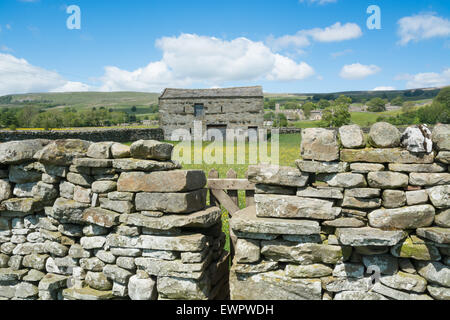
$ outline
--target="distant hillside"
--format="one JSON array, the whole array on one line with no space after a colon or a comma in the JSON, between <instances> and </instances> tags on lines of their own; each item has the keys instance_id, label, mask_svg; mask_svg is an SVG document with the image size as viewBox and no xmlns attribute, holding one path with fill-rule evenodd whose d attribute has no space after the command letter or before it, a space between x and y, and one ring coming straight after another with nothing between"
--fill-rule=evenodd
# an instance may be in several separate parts
<instances>
[{"instance_id":1,"label":"distant hillside","mask_svg":"<svg viewBox=\"0 0 450 320\"><path fill-rule=\"evenodd\" d=\"M341 95L344 95L350 97L354 103L357 103L370 100L370 99L379 97L380 98L391 100L400 95L406 101L414 101L432 99L440 92L441 88L424 88L422 89L399 90L389 91L351 91L331 93L299 93L273 94L269 93L265 94L266 98L281 100L285 99L288 100L303 100L310 99L313 101L318 101L322 99L329 100L333 100L337 98Z\"/></svg>"},{"instance_id":2,"label":"distant hillside","mask_svg":"<svg viewBox=\"0 0 450 320\"><path fill-rule=\"evenodd\" d=\"M114 107L149 106L158 102L159 93L124 92L79 92L75 93L45 93L27 94L9 95L0 97L0 107L15 107L29 105L35 105L49 108L63 106L86 108L99 107Z\"/></svg>"},{"instance_id":3,"label":"distant hillside","mask_svg":"<svg viewBox=\"0 0 450 320\"><path fill-rule=\"evenodd\" d=\"M139 107L144 107L159 103L158 102L159 93L125 92L79 92L75 93L45 93L27 94L9 95L0 97L0 108L5 107L17 107L29 105L37 106L48 109L68 106L80 108L105 107L117 110L129 108L133 106ZM393 91L354 91L331 93L265 93L265 98L280 102L296 100L306 100L319 101L320 99L333 100L341 95L345 95L351 97L354 103L370 100L375 97L379 97L391 100L398 96L402 96L405 101L415 101L429 99L433 99L439 92L441 88L429 88L427 89L399 90Z\"/></svg>"}]
</instances>

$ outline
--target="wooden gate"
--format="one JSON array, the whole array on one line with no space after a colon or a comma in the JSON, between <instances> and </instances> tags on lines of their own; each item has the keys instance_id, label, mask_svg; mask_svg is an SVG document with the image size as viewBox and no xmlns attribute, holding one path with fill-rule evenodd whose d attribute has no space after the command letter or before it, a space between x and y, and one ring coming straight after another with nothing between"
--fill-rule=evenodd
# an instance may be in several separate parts
<instances>
[{"instance_id":1,"label":"wooden gate","mask_svg":"<svg viewBox=\"0 0 450 320\"><path fill-rule=\"evenodd\" d=\"M227 173L226 178L219 178L219 174L217 170L213 169L209 173L207 186L210 192L210 205L215 206L222 205L228 212L231 216L236 212L240 210L240 206L238 194L238 191L243 190L245 191L245 206L243 203L241 207L246 207L254 205L254 195L255 185L247 180L249 179L237 179L237 173L231 168Z\"/></svg>"},{"instance_id":2,"label":"wooden gate","mask_svg":"<svg viewBox=\"0 0 450 320\"><path fill-rule=\"evenodd\" d=\"M245 205L243 202L241 207L248 207L254 205L255 184L249 182L248 179L237 179L237 173L231 168L227 173L225 178L219 178L219 174L217 170L213 169L209 172L207 185L210 195L210 206L219 206L221 205L227 210L230 218L237 212L240 210L239 196L238 192L241 190L245 191ZM233 261L237 239L230 227L229 231L230 239L230 256Z\"/></svg>"}]
</instances>

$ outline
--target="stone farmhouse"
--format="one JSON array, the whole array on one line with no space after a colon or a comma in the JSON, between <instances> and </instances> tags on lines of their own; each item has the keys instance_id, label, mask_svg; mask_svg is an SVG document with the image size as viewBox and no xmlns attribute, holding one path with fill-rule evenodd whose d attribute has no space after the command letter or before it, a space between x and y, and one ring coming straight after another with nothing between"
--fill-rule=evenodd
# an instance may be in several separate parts
<instances>
[{"instance_id":1,"label":"stone farmhouse","mask_svg":"<svg viewBox=\"0 0 450 320\"><path fill-rule=\"evenodd\" d=\"M247 134L251 130L256 130L263 128L264 118L264 101L263 90L261 86L255 86L253 87L245 87L210 89L165 89L159 99L160 126L164 131L165 140L180 140L184 138L183 136L173 137L172 134L176 129L186 129L194 139L200 139L198 130L194 130L194 123L201 125L202 130L201 132L203 140L211 140L212 129L219 129L226 136L226 129L241 129L243 134Z\"/></svg>"}]
</instances>

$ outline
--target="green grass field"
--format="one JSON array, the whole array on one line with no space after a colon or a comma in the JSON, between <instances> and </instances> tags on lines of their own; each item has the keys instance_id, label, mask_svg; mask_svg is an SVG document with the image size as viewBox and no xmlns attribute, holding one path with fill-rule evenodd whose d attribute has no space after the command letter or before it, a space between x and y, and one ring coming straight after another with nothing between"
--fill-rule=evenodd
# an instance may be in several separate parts
<instances>
[{"instance_id":1,"label":"green grass field","mask_svg":"<svg viewBox=\"0 0 450 320\"><path fill-rule=\"evenodd\" d=\"M154 104L158 102L159 93L128 92L76 92L72 93L45 93L27 94L13 95L11 103L21 105L22 102L28 101L36 103L45 101L55 105L62 105L76 107L86 107L115 106L130 107L134 105L139 106L139 105L144 106Z\"/></svg>"},{"instance_id":2,"label":"green grass field","mask_svg":"<svg viewBox=\"0 0 450 320\"><path fill-rule=\"evenodd\" d=\"M380 116L395 116L398 114L402 113L401 108L400 110L381 112L377 113L361 112L351 112L351 122L360 126L365 127L370 126L375 123ZM306 128L319 127L321 121L300 121L292 123L292 126L299 128Z\"/></svg>"}]
</instances>

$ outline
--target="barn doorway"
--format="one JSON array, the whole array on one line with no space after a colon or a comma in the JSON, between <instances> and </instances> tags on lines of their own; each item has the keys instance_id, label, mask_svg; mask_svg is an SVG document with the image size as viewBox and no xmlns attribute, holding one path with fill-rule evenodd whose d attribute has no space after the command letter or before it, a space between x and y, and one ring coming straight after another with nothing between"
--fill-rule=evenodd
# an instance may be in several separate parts
<instances>
[{"instance_id":1,"label":"barn doorway","mask_svg":"<svg viewBox=\"0 0 450 320\"><path fill-rule=\"evenodd\" d=\"M215 124L213 125L207 125L207 141L214 141L217 134L218 133L214 131L216 130L220 131L224 140L226 140L226 137L227 125L221 125Z\"/></svg>"}]
</instances>

